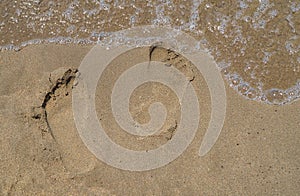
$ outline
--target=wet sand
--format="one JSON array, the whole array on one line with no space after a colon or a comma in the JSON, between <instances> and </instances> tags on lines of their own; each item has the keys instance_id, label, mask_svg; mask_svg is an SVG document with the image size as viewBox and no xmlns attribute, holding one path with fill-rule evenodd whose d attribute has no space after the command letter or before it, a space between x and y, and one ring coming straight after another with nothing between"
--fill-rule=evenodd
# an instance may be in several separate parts
<instances>
[{"instance_id":1,"label":"wet sand","mask_svg":"<svg viewBox=\"0 0 300 196\"><path fill-rule=\"evenodd\" d=\"M281 104L300 98L300 65L300 41L299 37L300 3L282 0L271 2L267 0L255 1L231 0L227 2L216 0L190 1L126 1L122 0L116 1L95 1L91 2L83 1L68 1L56 2L48 0L31 2L23 1L2 1L0 6L4 8L1 14L3 18L0 24L0 49L19 49L26 45L33 43L100 43L109 46L110 41L104 42L110 33L134 27L146 25L167 26L179 29L191 35L203 44L211 53L219 67L228 74L226 78L234 83L236 90L248 98L275 104Z\"/></svg>"},{"instance_id":2,"label":"wet sand","mask_svg":"<svg viewBox=\"0 0 300 196\"><path fill-rule=\"evenodd\" d=\"M18 52L10 51L4 51L0 53L0 139L1 146L0 153L1 160L0 167L0 192L4 195L30 195L34 194L43 195L106 195L297 195L300 184L300 100L281 106L269 105L245 99L234 90L226 83L227 99L227 112L224 126L220 136L213 148L205 157L198 157L198 151L210 119L210 105L208 88L200 73L195 73L193 85L197 86L201 113L200 125L195 138L192 143L184 153L174 161L164 167L144 172L133 172L120 170L107 165L96 158L85 146L78 135L73 118L72 107L72 91L73 71L77 69L84 57L93 46L57 45L34 45L25 48ZM127 147L135 149L140 148L153 148L168 141L171 136L168 131L174 126L174 121L169 119L165 124L161 135L142 141L117 129L113 132L107 132L115 141ZM169 91L159 84L149 84L140 87L132 98L130 108L133 115L140 122L147 121L148 116L137 102L137 97L145 93L153 99L167 100L164 96L157 92L161 90ZM106 98L105 83L111 78L109 74L97 91L96 107L99 116L103 114L108 127L114 125L110 115L105 112L105 104ZM176 99L170 94L168 100L171 117L178 118ZM147 53L142 48L136 58L146 57ZM46 95L50 92L52 96L42 108ZM158 51L153 58L159 58L163 53ZM189 75L189 66L181 71ZM68 77L71 82L64 82L63 76ZM125 63L128 59L123 57L118 60ZM58 80L61 84L53 91ZM115 68L115 75L119 74Z\"/></svg>"}]
</instances>

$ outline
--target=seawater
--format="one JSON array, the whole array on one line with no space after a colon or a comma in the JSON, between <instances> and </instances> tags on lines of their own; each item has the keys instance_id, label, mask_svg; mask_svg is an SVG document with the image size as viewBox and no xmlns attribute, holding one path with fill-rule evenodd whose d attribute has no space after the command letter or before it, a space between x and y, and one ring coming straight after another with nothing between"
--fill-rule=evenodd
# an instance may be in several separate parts
<instances>
[{"instance_id":1,"label":"seawater","mask_svg":"<svg viewBox=\"0 0 300 196\"><path fill-rule=\"evenodd\" d=\"M2 0L0 3L1 7L0 18L0 50L19 50L28 45L33 44L51 43L66 44L72 43L79 44L101 44L108 48L121 44L134 45L142 45L149 39L164 39L167 35L160 36L162 37L129 39L126 35L113 33L132 27L144 25L168 26L185 32L195 37L207 50L214 58L231 87L248 99L255 100L271 104L283 104L292 102L300 97L300 4L299 0L290 1L282 0L271 1L267 0L161 0L154 1L150 0L73 0L67 1L35 0L20 0L16 1ZM184 53L187 48L181 48Z\"/></svg>"}]
</instances>

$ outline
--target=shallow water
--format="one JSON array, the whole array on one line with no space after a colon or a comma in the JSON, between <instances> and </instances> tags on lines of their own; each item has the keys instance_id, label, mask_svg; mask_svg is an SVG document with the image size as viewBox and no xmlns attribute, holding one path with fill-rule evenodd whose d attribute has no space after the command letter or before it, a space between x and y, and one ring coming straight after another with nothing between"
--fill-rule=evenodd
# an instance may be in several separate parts
<instances>
[{"instance_id":1,"label":"shallow water","mask_svg":"<svg viewBox=\"0 0 300 196\"><path fill-rule=\"evenodd\" d=\"M196 0L192 1L166 0L155 1L115 0L81 0L65 1L61 2L45 0L17 1L1 0L0 26L1 50L19 50L29 44L52 43L68 44L66 43L91 44L99 43L109 47L112 43L105 38L117 31L140 25L158 25L169 26L184 31L193 36L201 42L213 56L231 86L246 98L272 104L281 104L288 103L300 97L300 1L290 1L280 0L272 2L267 0L230 0L226 1L214 0ZM117 40L122 39L122 43L126 42L124 35L118 35Z\"/></svg>"}]
</instances>

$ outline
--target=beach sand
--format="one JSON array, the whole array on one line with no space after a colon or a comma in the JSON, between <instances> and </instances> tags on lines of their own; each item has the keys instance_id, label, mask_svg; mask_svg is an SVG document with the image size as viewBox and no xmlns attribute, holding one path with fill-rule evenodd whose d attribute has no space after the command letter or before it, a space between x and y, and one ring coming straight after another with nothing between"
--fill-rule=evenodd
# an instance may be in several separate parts
<instances>
[{"instance_id":1,"label":"beach sand","mask_svg":"<svg viewBox=\"0 0 300 196\"><path fill-rule=\"evenodd\" d=\"M75 71L92 46L68 45L42 45L29 46L19 51L3 51L0 55L0 158L0 195L165 195L298 195L300 183L300 100L281 106L265 104L245 99L234 90L225 82L227 97L227 109L224 127L216 143L208 154L203 157L198 156L199 148L210 119L210 95L206 84L200 73L194 72L195 79L191 82L196 88L199 100L201 117L198 131L192 143L182 155L166 166L153 170L141 172L125 171L110 166L97 159L86 147L77 133L72 112L72 90ZM129 135L120 129L109 112L108 96L111 82L122 71L113 65L107 70L108 75L99 82L96 97L96 107L98 116L102 119L110 137L121 145L134 149L154 148L169 141L176 127L173 120L178 118L178 100L165 86L157 84L142 85L131 98L130 110L136 120L143 123L150 119L145 110L153 100L165 101L166 107L170 112L170 116L164 125L162 133L149 139L142 139ZM130 59L147 59L148 49L144 48L131 53L132 58L120 57L119 61L125 64ZM144 107L138 97L146 94L149 98ZM152 55L157 59L165 55L161 49ZM181 70L189 76L191 67L187 66ZM45 104L46 93L52 96ZM168 93L167 98L160 90Z\"/></svg>"}]
</instances>

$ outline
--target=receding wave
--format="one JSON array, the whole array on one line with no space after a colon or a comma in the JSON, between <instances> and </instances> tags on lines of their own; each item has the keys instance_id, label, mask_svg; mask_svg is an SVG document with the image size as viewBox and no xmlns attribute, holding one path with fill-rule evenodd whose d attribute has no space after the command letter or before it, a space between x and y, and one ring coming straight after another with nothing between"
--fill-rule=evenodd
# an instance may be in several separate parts
<instances>
[{"instance_id":1,"label":"receding wave","mask_svg":"<svg viewBox=\"0 0 300 196\"><path fill-rule=\"evenodd\" d=\"M230 85L246 98L272 104L284 104L300 98L300 41L299 37L300 29L300 1L292 1L280 0L276 1L262 0L232 0L228 1L208 0L179 1L175 0L144 1L126 0L87 0L61 1L37 0L16 1L2 0L0 4L2 9L0 19L1 50L19 50L30 44L52 43L65 44L71 43L82 44L102 44L108 48L115 44L134 44L148 40L141 40L127 39L126 35L114 35L114 32L141 25L158 25L166 26L181 30L193 36L211 53ZM114 36L114 40L106 38Z\"/></svg>"}]
</instances>

